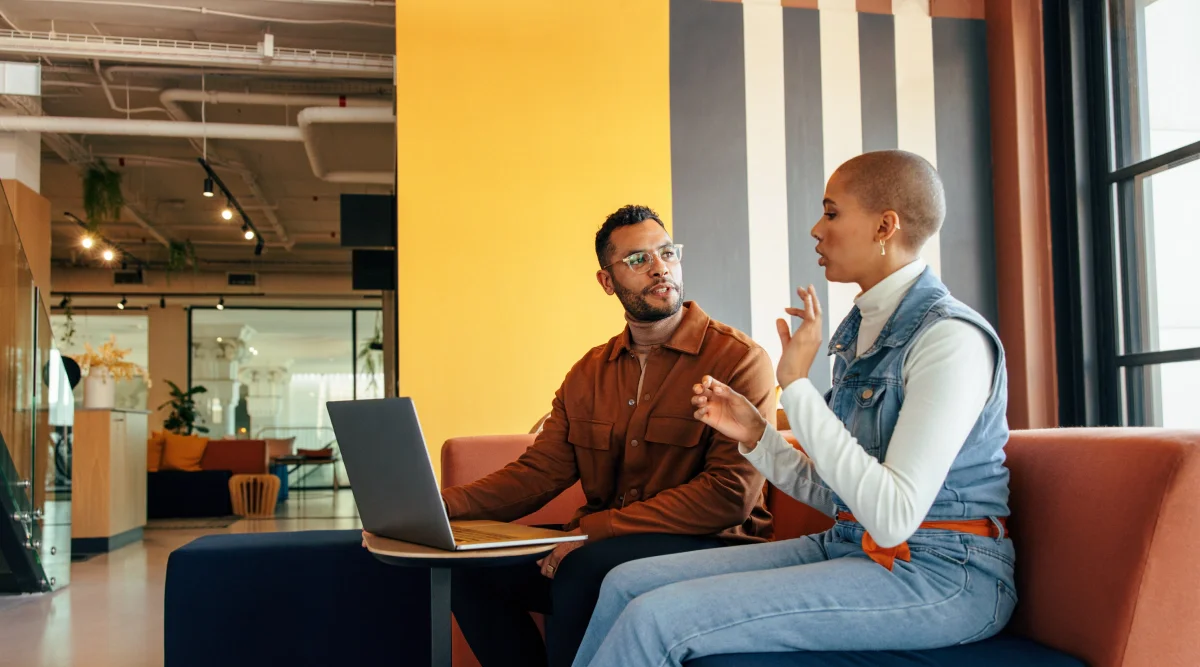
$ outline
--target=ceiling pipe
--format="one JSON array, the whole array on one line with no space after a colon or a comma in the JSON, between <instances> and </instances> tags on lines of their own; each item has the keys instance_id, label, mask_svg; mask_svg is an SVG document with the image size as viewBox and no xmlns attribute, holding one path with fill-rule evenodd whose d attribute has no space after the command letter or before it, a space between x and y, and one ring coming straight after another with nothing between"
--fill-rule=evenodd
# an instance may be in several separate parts
<instances>
[{"instance_id":1,"label":"ceiling pipe","mask_svg":"<svg viewBox=\"0 0 1200 667\"><path fill-rule=\"evenodd\" d=\"M351 107L392 108L391 99L376 99L329 95L297 95L212 91L188 89L170 89L162 92L159 99L168 110L173 106L178 109L177 102L190 102L216 104L232 104L304 107Z\"/></svg>"},{"instance_id":2,"label":"ceiling pipe","mask_svg":"<svg viewBox=\"0 0 1200 667\"><path fill-rule=\"evenodd\" d=\"M220 139L303 142L305 138L299 127L270 125L184 122L135 119L114 119L67 117L0 116L0 131L13 132L46 132L95 135L164 137L201 139Z\"/></svg>"},{"instance_id":3,"label":"ceiling pipe","mask_svg":"<svg viewBox=\"0 0 1200 667\"><path fill-rule=\"evenodd\" d=\"M314 175L327 182L393 185L395 180L394 172L390 171L367 172L353 171L327 172L322 165L316 150L313 134L313 126L317 124L394 124L396 120L389 103L388 108L376 107L348 108L314 107L306 108L298 114L297 122L304 138L304 146Z\"/></svg>"}]
</instances>

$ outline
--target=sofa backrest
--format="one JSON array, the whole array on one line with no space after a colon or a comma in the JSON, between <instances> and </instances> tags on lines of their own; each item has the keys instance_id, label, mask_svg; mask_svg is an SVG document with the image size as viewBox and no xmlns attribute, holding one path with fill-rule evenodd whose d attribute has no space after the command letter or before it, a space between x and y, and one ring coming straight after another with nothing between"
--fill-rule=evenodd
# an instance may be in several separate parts
<instances>
[{"instance_id":1,"label":"sofa backrest","mask_svg":"<svg viewBox=\"0 0 1200 667\"><path fill-rule=\"evenodd\" d=\"M268 453L266 440L238 440L209 440L200 466L204 470L227 470L237 474L264 474L268 472Z\"/></svg>"},{"instance_id":2,"label":"sofa backrest","mask_svg":"<svg viewBox=\"0 0 1200 667\"><path fill-rule=\"evenodd\" d=\"M468 437L450 439L444 444L441 454L441 484L443 488L473 482L503 467L518 458L534 441L535 434ZM586 503L580 484L577 482L541 509L519 520L518 523L529 525L544 525L563 524L569 521L577 509Z\"/></svg>"},{"instance_id":3,"label":"sofa backrest","mask_svg":"<svg viewBox=\"0 0 1200 667\"><path fill-rule=\"evenodd\" d=\"M1011 474L1011 531L1018 555L1016 570L1020 601L1010 628L1023 635L1079 657L1092 666L1194 664L1200 652L1200 570L1193 560L1200 551L1200 432L1174 432L1155 429L1062 429L1014 432L1006 449Z\"/></svg>"},{"instance_id":4,"label":"sofa backrest","mask_svg":"<svg viewBox=\"0 0 1200 667\"><path fill-rule=\"evenodd\" d=\"M1193 664L1200 648L1200 570L1191 560L1200 550L1200 432L1176 432L1153 429L1062 429L1013 432L1006 450L1012 478L1010 528L1018 554L1017 579L1020 602L1009 628L1017 633L1084 659L1092 667L1114 667L1118 665ZM451 439L442 450L443 486L472 482L513 461L533 442L532 434ZM776 539L786 539L827 529L830 519L768 487L768 504L775 518ZM522 523L549 524L566 522L584 501L578 483Z\"/></svg>"}]
</instances>

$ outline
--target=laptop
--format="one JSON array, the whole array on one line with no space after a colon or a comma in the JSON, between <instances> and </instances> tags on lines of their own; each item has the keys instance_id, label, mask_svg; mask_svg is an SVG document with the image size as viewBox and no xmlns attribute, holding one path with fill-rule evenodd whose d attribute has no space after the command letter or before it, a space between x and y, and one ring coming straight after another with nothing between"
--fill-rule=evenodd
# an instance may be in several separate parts
<instances>
[{"instance_id":1,"label":"laptop","mask_svg":"<svg viewBox=\"0 0 1200 667\"><path fill-rule=\"evenodd\" d=\"M330 401L326 404L365 530L376 535L451 551L481 550L584 540L586 536L496 521L449 521L412 398L402 397L351 401Z\"/></svg>"}]
</instances>

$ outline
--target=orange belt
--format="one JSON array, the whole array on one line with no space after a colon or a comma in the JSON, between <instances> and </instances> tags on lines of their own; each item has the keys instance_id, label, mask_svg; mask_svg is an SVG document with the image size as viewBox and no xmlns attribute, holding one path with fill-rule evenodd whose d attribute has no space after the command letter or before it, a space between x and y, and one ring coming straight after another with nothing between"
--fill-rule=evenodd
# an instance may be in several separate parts
<instances>
[{"instance_id":1,"label":"orange belt","mask_svg":"<svg viewBox=\"0 0 1200 667\"><path fill-rule=\"evenodd\" d=\"M1002 537L1001 528L1007 533L1006 518L998 517L999 527L991 519L983 519L948 521L928 521L921 524L918 528L956 531L976 535L995 538ZM893 547L886 548L880 547L868 533L864 532L862 543L862 547L867 556L890 571L893 569L894 562L897 558L907 562L911 561L911 554L907 541ZM838 512L838 520L858 523L854 516L847 512Z\"/></svg>"}]
</instances>

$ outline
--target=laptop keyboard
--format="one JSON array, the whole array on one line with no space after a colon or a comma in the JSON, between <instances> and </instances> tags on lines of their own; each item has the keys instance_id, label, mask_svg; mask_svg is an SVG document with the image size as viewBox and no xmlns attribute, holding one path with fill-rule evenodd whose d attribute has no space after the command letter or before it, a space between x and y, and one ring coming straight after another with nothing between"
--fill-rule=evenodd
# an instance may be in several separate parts
<instances>
[{"instance_id":1,"label":"laptop keyboard","mask_svg":"<svg viewBox=\"0 0 1200 667\"><path fill-rule=\"evenodd\" d=\"M502 541L513 541L513 536L465 527L456 526L452 526L452 533L456 542L462 544L475 544Z\"/></svg>"}]
</instances>

